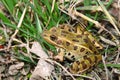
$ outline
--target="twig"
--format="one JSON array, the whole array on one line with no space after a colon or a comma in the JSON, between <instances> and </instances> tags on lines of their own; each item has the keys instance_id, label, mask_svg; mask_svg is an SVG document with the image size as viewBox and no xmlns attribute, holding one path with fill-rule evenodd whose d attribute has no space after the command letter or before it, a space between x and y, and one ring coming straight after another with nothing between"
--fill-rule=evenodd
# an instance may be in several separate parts
<instances>
[{"instance_id":1,"label":"twig","mask_svg":"<svg viewBox=\"0 0 120 80\"><path fill-rule=\"evenodd\" d=\"M101 80L101 79L97 74L96 72L92 71L91 73L95 75L96 79L94 80Z\"/></svg>"},{"instance_id":2,"label":"twig","mask_svg":"<svg viewBox=\"0 0 120 80\"><path fill-rule=\"evenodd\" d=\"M14 33L11 37L8 43L8 47L7 49L8 51L11 46L11 44L12 42L19 30L18 30L21 26L23 20L27 9L27 7L25 7L25 8L19 22L17 26L17 28Z\"/></svg>"},{"instance_id":3,"label":"twig","mask_svg":"<svg viewBox=\"0 0 120 80\"><path fill-rule=\"evenodd\" d=\"M51 14L53 12L55 3L55 0L53 0L52 5Z\"/></svg>"},{"instance_id":4,"label":"twig","mask_svg":"<svg viewBox=\"0 0 120 80\"><path fill-rule=\"evenodd\" d=\"M120 37L120 32L115 23L112 17L108 12L100 0L97 0L99 4L103 10L105 14L109 20L110 22L114 27L118 33Z\"/></svg>"},{"instance_id":5,"label":"twig","mask_svg":"<svg viewBox=\"0 0 120 80\"><path fill-rule=\"evenodd\" d=\"M105 38L101 36L99 36L101 40L110 45L116 46L116 43L112 42L114 41L110 41L110 40Z\"/></svg>"},{"instance_id":6,"label":"twig","mask_svg":"<svg viewBox=\"0 0 120 80\"><path fill-rule=\"evenodd\" d=\"M104 56L102 56L102 59L104 66L106 74L106 80L109 80L108 75L108 70L106 65Z\"/></svg>"}]
</instances>

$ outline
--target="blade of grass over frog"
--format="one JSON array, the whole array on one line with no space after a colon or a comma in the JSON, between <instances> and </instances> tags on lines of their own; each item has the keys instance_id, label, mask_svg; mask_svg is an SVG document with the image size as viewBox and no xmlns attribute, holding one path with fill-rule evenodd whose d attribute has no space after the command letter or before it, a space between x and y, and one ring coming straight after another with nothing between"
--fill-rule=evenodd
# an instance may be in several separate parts
<instances>
[{"instance_id":1,"label":"blade of grass over frog","mask_svg":"<svg viewBox=\"0 0 120 80\"><path fill-rule=\"evenodd\" d=\"M110 22L114 27L120 36L120 32L115 23L112 16L109 14L105 7L100 0L97 0L97 1L103 10L105 14L109 20Z\"/></svg>"},{"instance_id":2,"label":"blade of grass over frog","mask_svg":"<svg viewBox=\"0 0 120 80\"><path fill-rule=\"evenodd\" d=\"M38 31L38 35L40 33L42 33L42 29L41 24L38 17L37 12L35 15L36 25Z\"/></svg>"},{"instance_id":3,"label":"blade of grass over frog","mask_svg":"<svg viewBox=\"0 0 120 80\"><path fill-rule=\"evenodd\" d=\"M46 47L45 48L46 50L50 49L50 50L55 51L55 47L47 42L45 40L44 43ZM46 48L47 48L48 49L46 49Z\"/></svg>"}]
</instances>

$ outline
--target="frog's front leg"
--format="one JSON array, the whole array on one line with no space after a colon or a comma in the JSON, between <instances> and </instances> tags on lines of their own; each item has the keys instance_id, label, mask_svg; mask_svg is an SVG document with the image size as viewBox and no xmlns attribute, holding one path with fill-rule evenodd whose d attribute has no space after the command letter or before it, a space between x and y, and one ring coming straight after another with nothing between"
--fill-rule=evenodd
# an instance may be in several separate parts
<instances>
[{"instance_id":1,"label":"frog's front leg","mask_svg":"<svg viewBox=\"0 0 120 80\"><path fill-rule=\"evenodd\" d=\"M65 50L61 48L55 48L57 49L57 53L59 53L55 56L54 57L54 58L56 61L63 62L65 53Z\"/></svg>"}]
</instances>

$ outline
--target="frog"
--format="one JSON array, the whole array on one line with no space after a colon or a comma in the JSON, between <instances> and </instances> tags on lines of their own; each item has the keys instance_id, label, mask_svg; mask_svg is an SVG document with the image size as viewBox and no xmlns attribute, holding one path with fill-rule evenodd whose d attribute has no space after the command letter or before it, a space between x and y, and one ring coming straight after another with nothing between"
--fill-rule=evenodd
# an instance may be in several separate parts
<instances>
[{"instance_id":1,"label":"frog","mask_svg":"<svg viewBox=\"0 0 120 80\"><path fill-rule=\"evenodd\" d=\"M102 60L102 56L99 52L100 49L103 49L102 45L95 39L93 35L84 28L81 24L77 24L73 26L68 24L62 24L57 27L52 27L50 30L46 30L42 33L42 37L49 43L53 45L57 48L58 55L54 57L56 58L54 59L59 59L59 61L64 61L64 57L65 58L69 60L73 62L72 63L69 68L69 71L72 73L79 73L79 74L84 72L91 68L92 67L96 65Z\"/></svg>"}]
</instances>

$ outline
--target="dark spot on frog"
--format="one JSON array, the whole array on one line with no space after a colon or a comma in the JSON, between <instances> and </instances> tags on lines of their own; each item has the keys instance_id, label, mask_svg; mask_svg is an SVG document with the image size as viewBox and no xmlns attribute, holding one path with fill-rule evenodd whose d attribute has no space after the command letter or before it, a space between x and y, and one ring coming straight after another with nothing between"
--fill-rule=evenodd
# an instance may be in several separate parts
<instances>
[{"instance_id":1,"label":"dark spot on frog","mask_svg":"<svg viewBox=\"0 0 120 80\"><path fill-rule=\"evenodd\" d=\"M84 35L84 31L83 32L82 30L81 35Z\"/></svg>"},{"instance_id":2,"label":"dark spot on frog","mask_svg":"<svg viewBox=\"0 0 120 80\"><path fill-rule=\"evenodd\" d=\"M88 39L84 39L83 38L84 42L88 43Z\"/></svg>"},{"instance_id":3,"label":"dark spot on frog","mask_svg":"<svg viewBox=\"0 0 120 80\"><path fill-rule=\"evenodd\" d=\"M85 54L89 55L91 53L87 52Z\"/></svg>"},{"instance_id":4,"label":"dark spot on frog","mask_svg":"<svg viewBox=\"0 0 120 80\"><path fill-rule=\"evenodd\" d=\"M76 39L72 39L73 42L78 42L80 41Z\"/></svg>"},{"instance_id":5,"label":"dark spot on frog","mask_svg":"<svg viewBox=\"0 0 120 80\"><path fill-rule=\"evenodd\" d=\"M101 47L97 46L96 47L97 49L101 49Z\"/></svg>"},{"instance_id":6,"label":"dark spot on frog","mask_svg":"<svg viewBox=\"0 0 120 80\"><path fill-rule=\"evenodd\" d=\"M88 57L86 56L88 55L84 56L84 59L88 60L90 62L88 63L92 63L92 61L90 57Z\"/></svg>"},{"instance_id":7,"label":"dark spot on frog","mask_svg":"<svg viewBox=\"0 0 120 80\"><path fill-rule=\"evenodd\" d=\"M86 69L87 68L87 64L86 66L85 61L83 61L81 62L83 69Z\"/></svg>"},{"instance_id":8,"label":"dark spot on frog","mask_svg":"<svg viewBox=\"0 0 120 80\"><path fill-rule=\"evenodd\" d=\"M95 44L95 40L91 42L93 43L94 44Z\"/></svg>"},{"instance_id":9,"label":"dark spot on frog","mask_svg":"<svg viewBox=\"0 0 120 80\"><path fill-rule=\"evenodd\" d=\"M98 55L96 54L99 54L95 49L94 54Z\"/></svg>"},{"instance_id":10,"label":"dark spot on frog","mask_svg":"<svg viewBox=\"0 0 120 80\"><path fill-rule=\"evenodd\" d=\"M66 46L70 46L70 42L66 42Z\"/></svg>"},{"instance_id":11,"label":"dark spot on frog","mask_svg":"<svg viewBox=\"0 0 120 80\"><path fill-rule=\"evenodd\" d=\"M56 43L60 45L62 44L62 40L57 40Z\"/></svg>"},{"instance_id":12,"label":"dark spot on frog","mask_svg":"<svg viewBox=\"0 0 120 80\"><path fill-rule=\"evenodd\" d=\"M58 38L58 37L54 35L50 35L50 39L53 41L57 40Z\"/></svg>"},{"instance_id":13,"label":"dark spot on frog","mask_svg":"<svg viewBox=\"0 0 120 80\"><path fill-rule=\"evenodd\" d=\"M82 38L82 35L76 35L77 38Z\"/></svg>"},{"instance_id":14,"label":"dark spot on frog","mask_svg":"<svg viewBox=\"0 0 120 80\"><path fill-rule=\"evenodd\" d=\"M62 29L61 33L68 34L70 34L66 31L63 31Z\"/></svg>"},{"instance_id":15,"label":"dark spot on frog","mask_svg":"<svg viewBox=\"0 0 120 80\"><path fill-rule=\"evenodd\" d=\"M64 29L65 27L65 25L60 26L61 29Z\"/></svg>"},{"instance_id":16,"label":"dark spot on frog","mask_svg":"<svg viewBox=\"0 0 120 80\"><path fill-rule=\"evenodd\" d=\"M76 62L79 66L80 62L80 61L76 61Z\"/></svg>"},{"instance_id":17,"label":"dark spot on frog","mask_svg":"<svg viewBox=\"0 0 120 80\"><path fill-rule=\"evenodd\" d=\"M84 48L82 48L81 47L80 52L82 52L86 49Z\"/></svg>"},{"instance_id":18,"label":"dark spot on frog","mask_svg":"<svg viewBox=\"0 0 120 80\"><path fill-rule=\"evenodd\" d=\"M92 50L93 50L92 46L89 46L89 49Z\"/></svg>"},{"instance_id":19,"label":"dark spot on frog","mask_svg":"<svg viewBox=\"0 0 120 80\"><path fill-rule=\"evenodd\" d=\"M84 32L85 35L88 36L89 36L89 34Z\"/></svg>"},{"instance_id":20,"label":"dark spot on frog","mask_svg":"<svg viewBox=\"0 0 120 80\"><path fill-rule=\"evenodd\" d=\"M66 36L66 34L62 33L61 32L61 36L67 37Z\"/></svg>"},{"instance_id":21,"label":"dark spot on frog","mask_svg":"<svg viewBox=\"0 0 120 80\"><path fill-rule=\"evenodd\" d=\"M71 57L72 60L75 60L75 56L73 54Z\"/></svg>"},{"instance_id":22,"label":"dark spot on frog","mask_svg":"<svg viewBox=\"0 0 120 80\"><path fill-rule=\"evenodd\" d=\"M61 31L61 36L67 37L65 36L68 34L70 34L66 31L61 30L63 31Z\"/></svg>"},{"instance_id":23,"label":"dark spot on frog","mask_svg":"<svg viewBox=\"0 0 120 80\"><path fill-rule=\"evenodd\" d=\"M74 50L77 50L78 48L78 46L74 46Z\"/></svg>"},{"instance_id":24,"label":"dark spot on frog","mask_svg":"<svg viewBox=\"0 0 120 80\"><path fill-rule=\"evenodd\" d=\"M69 56L72 54L69 52L68 55Z\"/></svg>"},{"instance_id":25,"label":"dark spot on frog","mask_svg":"<svg viewBox=\"0 0 120 80\"><path fill-rule=\"evenodd\" d=\"M95 63L99 62L98 61L97 55L94 56L95 60Z\"/></svg>"},{"instance_id":26,"label":"dark spot on frog","mask_svg":"<svg viewBox=\"0 0 120 80\"><path fill-rule=\"evenodd\" d=\"M69 32L72 32L72 29L68 29Z\"/></svg>"}]
</instances>

